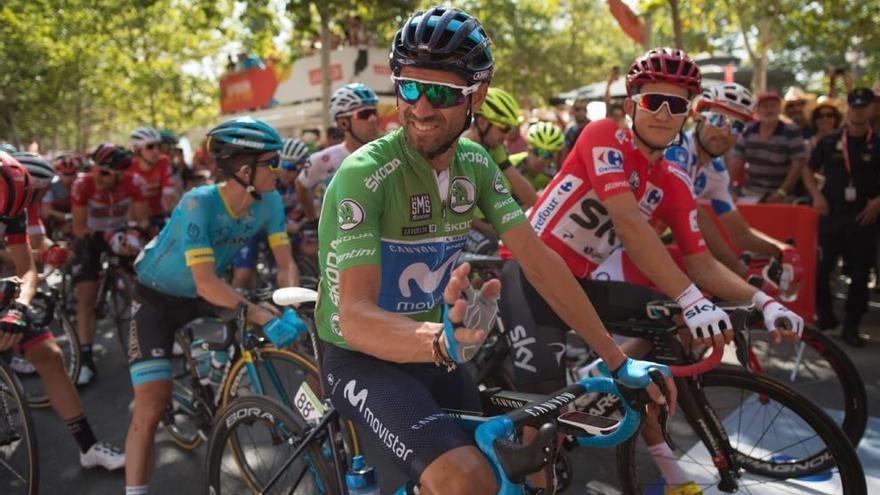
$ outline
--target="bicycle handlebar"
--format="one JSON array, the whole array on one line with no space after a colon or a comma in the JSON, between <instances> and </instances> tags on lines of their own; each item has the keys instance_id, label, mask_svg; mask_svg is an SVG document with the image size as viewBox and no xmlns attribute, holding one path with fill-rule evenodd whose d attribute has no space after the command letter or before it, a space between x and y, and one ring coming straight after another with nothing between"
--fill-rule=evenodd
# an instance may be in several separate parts
<instances>
[{"instance_id":1,"label":"bicycle handlebar","mask_svg":"<svg viewBox=\"0 0 880 495\"><path fill-rule=\"evenodd\" d=\"M475 434L476 444L492 464L499 482L499 493L508 493L522 483L525 476L539 469L552 459L552 452L546 452L546 448L555 449L556 436L555 419L564 407L582 395L589 393L604 393L616 396L621 403L624 414L614 431L609 434L577 438L580 445L608 447L624 442L637 432L642 414L631 406L630 400L612 379L603 377L587 377L562 389L549 399L534 402L506 414L494 417L478 427ZM530 445L522 445L510 440L521 425L543 423L538 436Z\"/></svg>"}]
</instances>

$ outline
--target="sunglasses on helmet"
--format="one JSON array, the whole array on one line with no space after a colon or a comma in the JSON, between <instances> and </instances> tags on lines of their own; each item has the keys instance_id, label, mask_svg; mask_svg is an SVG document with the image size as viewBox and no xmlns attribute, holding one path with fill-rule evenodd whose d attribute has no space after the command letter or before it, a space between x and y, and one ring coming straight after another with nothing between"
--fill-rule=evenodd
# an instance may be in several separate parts
<instances>
[{"instance_id":1,"label":"sunglasses on helmet","mask_svg":"<svg viewBox=\"0 0 880 495\"><path fill-rule=\"evenodd\" d=\"M743 132L746 124L741 120L723 113L715 112L702 112L701 115L707 124L719 129L723 129L729 126L730 129L733 134L739 134Z\"/></svg>"},{"instance_id":2,"label":"sunglasses on helmet","mask_svg":"<svg viewBox=\"0 0 880 495\"><path fill-rule=\"evenodd\" d=\"M455 107L465 102L467 96L474 93L478 90L481 83L477 83L470 86L463 86L451 84L392 76L398 96L409 104L416 104L423 94L434 109L441 109Z\"/></svg>"},{"instance_id":3,"label":"sunglasses on helmet","mask_svg":"<svg viewBox=\"0 0 880 495\"><path fill-rule=\"evenodd\" d=\"M632 100L639 108L655 114L665 105L671 116L683 116L689 113L691 103L689 99L680 96L663 93L640 93L632 96Z\"/></svg>"}]
</instances>

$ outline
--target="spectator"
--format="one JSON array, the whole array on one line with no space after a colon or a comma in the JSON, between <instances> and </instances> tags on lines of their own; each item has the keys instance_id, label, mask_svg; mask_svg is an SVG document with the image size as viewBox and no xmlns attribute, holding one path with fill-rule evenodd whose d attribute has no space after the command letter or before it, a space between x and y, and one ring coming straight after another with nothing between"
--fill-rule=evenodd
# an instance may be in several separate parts
<instances>
[{"instance_id":1,"label":"spectator","mask_svg":"<svg viewBox=\"0 0 880 495\"><path fill-rule=\"evenodd\" d=\"M612 119L617 123L619 127L624 128L628 127L626 116L623 107L620 103L614 102L607 106L607 117Z\"/></svg>"},{"instance_id":2,"label":"spectator","mask_svg":"<svg viewBox=\"0 0 880 495\"><path fill-rule=\"evenodd\" d=\"M345 134L343 130L337 127L330 127L327 132L326 142L322 149L339 144L343 142L345 138Z\"/></svg>"},{"instance_id":3,"label":"spectator","mask_svg":"<svg viewBox=\"0 0 880 495\"><path fill-rule=\"evenodd\" d=\"M869 88L856 88L847 96L848 107L845 126L821 139L810 156L810 170L804 172L804 182L820 215L819 230L820 257L817 269L817 288L816 297L817 325L823 329L836 327L838 322L833 312L831 291L829 279L837 264L838 257L843 255L851 281L847 297L842 337L847 344L858 347L865 345L865 341L857 331L868 302L868 272L874 262L876 221L880 207L880 138L871 129L875 97ZM826 180L820 192L811 171L823 172Z\"/></svg>"},{"instance_id":4,"label":"spectator","mask_svg":"<svg viewBox=\"0 0 880 495\"><path fill-rule=\"evenodd\" d=\"M728 162L731 178L736 181L745 166L745 189L742 195L747 201L765 201L769 203L781 202L797 187L807 158L804 139L798 128L780 121L780 111L781 99L777 92L765 92L758 96L757 110L760 120L747 125L730 154Z\"/></svg>"},{"instance_id":5,"label":"spectator","mask_svg":"<svg viewBox=\"0 0 880 495\"><path fill-rule=\"evenodd\" d=\"M805 110L807 101L805 95L801 89L796 87L792 87L786 92L784 106L784 113L801 132L804 139L809 139L815 133L809 124L806 117Z\"/></svg>"},{"instance_id":6,"label":"spectator","mask_svg":"<svg viewBox=\"0 0 880 495\"><path fill-rule=\"evenodd\" d=\"M843 117L837 105L836 101L829 98L820 98L816 107L812 110L810 118L811 127L815 132L813 136L808 139L808 152L812 151L820 140L840 127L842 123Z\"/></svg>"},{"instance_id":7,"label":"spectator","mask_svg":"<svg viewBox=\"0 0 880 495\"><path fill-rule=\"evenodd\" d=\"M358 52L355 63L352 81L368 66L368 49L372 42L372 38L369 31L363 23L361 16L350 16L346 19L345 32L346 40L349 45L358 49Z\"/></svg>"},{"instance_id":8,"label":"spectator","mask_svg":"<svg viewBox=\"0 0 880 495\"><path fill-rule=\"evenodd\" d=\"M565 131L565 137L566 153L572 149L580 133L589 122L587 114L587 99L578 98L573 102L571 109L571 113L573 120L567 127Z\"/></svg>"}]
</instances>

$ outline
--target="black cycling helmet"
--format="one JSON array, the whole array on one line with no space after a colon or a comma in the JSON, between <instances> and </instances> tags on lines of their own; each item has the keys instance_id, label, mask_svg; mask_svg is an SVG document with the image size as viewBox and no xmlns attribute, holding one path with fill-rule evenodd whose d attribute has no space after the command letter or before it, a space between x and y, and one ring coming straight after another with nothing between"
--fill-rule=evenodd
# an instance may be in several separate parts
<instances>
[{"instance_id":1,"label":"black cycling helmet","mask_svg":"<svg viewBox=\"0 0 880 495\"><path fill-rule=\"evenodd\" d=\"M18 162L28 170L32 178L33 186L38 189L42 189L48 187L53 179L56 175L55 169L50 162L41 156L33 153L25 152L18 152L11 154Z\"/></svg>"},{"instance_id":2,"label":"black cycling helmet","mask_svg":"<svg viewBox=\"0 0 880 495\"><path fill-rule=\"evenodd\" d=\"M395 34L390 55L390 66L394 75L399 75L402 68L408 66L456 72L469 84L491 81L494 70L494 60L489 48L491 41L478 20L462 10L441 6L436 6L411 16L400 30Z\"/></svg>"},{"instance_id":3,"label":"black cycling helmet","mask_svg":"<svg viewBox=\"0 0 880 495\"><path fill-rule=\"evenodd\" d=\"M99 167L119 171L127 170L130 167L132 159L132 153L124 148L111 143L103 143L98 145L91 155L91 159L93 164Z\"/></svg>"},{"instance_id":4,"label":"black cycling helmet","mask_svg":"<svg viewBox=\"0 0 880 495\"><path fill-rule=\"evenodd\" d=\"M172 130L164 129L159 132L161 139L161 143L171 145L172 147L177 145L179 140L175 133Z\"/></svg>"}]
</instances>

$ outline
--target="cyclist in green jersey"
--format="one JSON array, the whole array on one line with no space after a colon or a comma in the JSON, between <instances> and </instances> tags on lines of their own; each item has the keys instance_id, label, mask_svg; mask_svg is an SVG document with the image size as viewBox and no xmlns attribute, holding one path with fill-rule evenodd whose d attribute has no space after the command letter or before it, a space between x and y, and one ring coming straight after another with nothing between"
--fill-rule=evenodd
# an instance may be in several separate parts
<instances>
[{"instance_id":1,"label":"cyclist in green jersey","mask_svg":"<svg viewBox=\"0 0 880 495\"><path fill-rule=\"evenodd\" d=\"M627 358L611 338L561 258L539 240L501 180L501 172L481 145L460 137L485 99L494 68L489 39L477 20L459 9L435 7L411 16L393 38L391 64L402 128L364 146L345 160L328 188L320 217L319 251L321 275L316 322L320 338L326 342L322 374L330 400L342 416L355 422L379 441L384 453L426 494L486 494L498 492L492 469L472 441L440 406L467 411L479 410L478 391L469 374L460 367L487 336L486 325L472 323L452 331L440 323L444 304L450 304L449 321L462 322L467 304L458 297L467 284L468 264L452 270L477 206L500 235L541 295L606 361L618 379L635 388L645 388L661 404L664 400L645 373L646 364ZM483 287L484 299L496 297L501 283L492 280Z\"/></svg>"},{"instance_id":2,"label":"cyclist in green jersey","mask_svg":"<svg viewBox=\"0 0 880 495\"><path fill-rule=\"evenodd\" d=\"M526 152L518 153L510 156L510 163L519 170L522 175L532 186L536 192L542 191L552 179L555 172L551 168L556 161L557 155L564 145L564 136L560 128L550 122L537 122L529 127L527 135L528 148Z\"/></svg>"}]
</instances>

